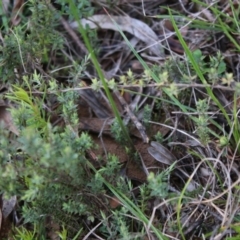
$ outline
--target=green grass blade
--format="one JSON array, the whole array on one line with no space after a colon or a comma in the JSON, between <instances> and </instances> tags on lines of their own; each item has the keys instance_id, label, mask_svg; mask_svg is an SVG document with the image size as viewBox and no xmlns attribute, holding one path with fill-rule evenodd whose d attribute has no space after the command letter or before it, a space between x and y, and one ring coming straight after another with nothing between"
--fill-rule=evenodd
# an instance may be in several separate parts
<instances>
[{"instance_id":1,"label":"green grass blade","mask_svg":"<svg viewBox=\"0 0 240 240\"><path fill-rule=\"evenodd\" d=\"M110 103L115 116L117 119L125 137L127 142L132 146L132 142L126 127L123 122L121 118L120 114L114 101L110 91L109 89L103 73L97 60L96 56L88 38L86 31L83 27L79 19L79 15L78 12L77 7L74 3L73 0L68 0L70 6L70 10L72 14L72 15L77 22L79 27L78 29L82 36L88 50L90 54L90 57L95 68L102 83L108 99Z\"/></svg>"},{"instance_id":2,"label":"green grass blade","mask_svg":"<svg viewBox=\"0 0 240 240\"><path fill-rule=\"evenodd\" d=\"M169 13L171 17L171 21L172 23L177 36L184 49L186 54L190 60L199 78L204 85L206 85L206 87L205 87L208 94L211 98L216 104L219 108L223 114L229 125L231 126L231 121L226 111L214 94L212 90L208 85L207 87L207 82L200 69L197 62L195 60L192 53L188 47L179 30L175 22L173 17L172 17L170 9L169 8Z\"/></svg>"}]
</instances>

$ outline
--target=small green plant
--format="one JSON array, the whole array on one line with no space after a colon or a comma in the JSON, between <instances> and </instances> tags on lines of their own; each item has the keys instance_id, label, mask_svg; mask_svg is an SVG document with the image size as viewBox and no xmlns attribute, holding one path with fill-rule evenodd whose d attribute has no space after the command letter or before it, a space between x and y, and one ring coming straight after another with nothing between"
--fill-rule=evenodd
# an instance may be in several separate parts
<instances>
[{"instance_id":1,"label":"small green plant","mask_svg":"<svg viewBox=\"0 0 240 240\"><path fill-rule=\"evenodd\" d=\"M124 145L127 143L127 140L120 126L118 121L116 120L118 119L115 119L111 126L111 132L116 141L121 144Z\"/></svg>"},{"instance_id":2,"label":"small green plant","mask_svg":"<svg viewBox=\"0 0 240 240\"><path fill-rule=\"evenodd\" d=\"M169 176L171 172L172 171L173 171L175 164L172 164L170 167L160 173L155 175L153 172L150 173L148 177L148 187L150 191L150 196L154 196L160 198L167 198L165 197L169 196Z\"/></svg>"},{"instance_id":3,"label":"small green plant","mask_svg":"<svg viewBox=\"0 0 240 240\"><path fill-rule=\"evenodd\" d=\"M208 62L204 59L206 58L199 49L193 52L194 61L195 60L199 65L199 67L201 71L203 74L207 74L207 78L210 83L215 84L219 82L221 77L226 71L226 65L224 61L223 62L223 57L220 52L219 53L218 51L216 56L210 56L209 62ZM191 61L189 59L190 63L191 65Z\"/></svg>"},{"instance_id":4,"label":"small green plant","mask_svg":"<svg viewBox=\"0 0 240 240\"><path fill-rule=\"evenodd\" d=\"M68 233L67 229L63 226L62 229L63 230L57 233L61 240L65 240L70 239L68 237ZM80 229L76 235L71 239L73 240L77 240L82 231L82 229Z\"/></svg>"},{"instance_id":5,"label":"small green plant","mask_svg":"<svg viewBox=\"0 0 240 240\"><path fill-rule=\"evenodd\" d=\"M207 100L205 99L201 100L198 100L197 104L196 102L197 110L198 114L199 114L198 118L195 118L195 120L197 128L197 133L201 141L204 145L207 144L210 138L209 135L209 130L208 126L209 124L208 115L205 113L208 111L208 107Z\"/></svg>"},{"instance_id":6,"label":"small green plant","mask_svg":"<svg viewBox=\"0 0 240 240\"><path fill-rule=\"evenodd\" d=\"M158 131L154 137L157 142L162 143L163 141L163 137L161 133L161 132Z\"/></svg>"},{"instance_id":7,"label":"small green plant","mask_svg":"<svg viewBox=\"0 0 240 240\"><path fill-rule=\"evenodd\" d=\"M20 228L16 228L14 231L17 233L14 233L13 239L16 240L32 240L36 239L36 225L34 225L34 230L31 231L26 229L26 228L22 227Z\"/></svg>"},{"instance_id":8,"label":"small green plant","mask_svg":"<svg viewBox=\"0 0 240 240\"><path fill-rule=\"evenodd\" d=\"M49 6L47 2L43 0L39 1L34 0L30 0L27 5L31 13L29 20L22 18L22 24L16 27L9 32L4 31L4 46L0 46L0 73L4 82L13 83L16 79L14 70L18 69L19 80L21 83L21 76L27 73L33 73L39 63L46 63L49 61L48 57L49 49L56 51L62 48L63 44L63 39L59 32L55 31L58 16Z\"/></svg>"},{"instance_id":9,"label":"small green plant","mask_svg":"<svg viewBox=\"0 0 240 240\"><path fill-rule=\"evenodd\" d=\"M7 16L8 14L6 10L6 7L4 3L3 2L2 0L0 3L0 22L1 30L4 29L8 30L9 29L8 24L8 16Z\"/></svg>"},{"instance_id":10,"label":"small green plant","mask_svg":"<svg viewBox=\"0 0 240 240\"><path fill-rule=\"evenodd\" d=\"M31 95L31 88L29 88L30 92L30 95L22 88L15 86L13 86L14 91L13 89L12 93L7 96L10 100L20 105L18 110L12 109L11 113L13 117L15 125L21 130L30 126L35 128L40 129L43 131L45 130L47 126L47 122L44 118L44 113L42 109L41 108L42 103L38 99L34 99L34 101Z\"/></svg>"},{"instance_id":11,"label":"small green plant","mask_svg":"<svg viewBox=\"0 0 240 240\"><path fill-rule=\"evenodd\" d=\"M149 121L151 120L151 109L149 105L145 105L143 111L143 123L145 127L149 127L150 123L149 125Z\"/></svg>"},{"instance_id":12,"label":"small green plant","mask_svg":"<svg viewBox=\"0 0 240 240\"><path fill-rule=\"evenodd\" d=\"M91 2L86 0L75 0L72 2L77 9L80 14L79 17L80 19L86 17L92 16L94 12L94 7L93 7ZM71 21L75 19L74 18L72 14L71 9L68 3L68 1L64 0L59 0L55 1L61 6L61 11L62 15L66 15L69 16Z\"/></svg>"}]
</instances>

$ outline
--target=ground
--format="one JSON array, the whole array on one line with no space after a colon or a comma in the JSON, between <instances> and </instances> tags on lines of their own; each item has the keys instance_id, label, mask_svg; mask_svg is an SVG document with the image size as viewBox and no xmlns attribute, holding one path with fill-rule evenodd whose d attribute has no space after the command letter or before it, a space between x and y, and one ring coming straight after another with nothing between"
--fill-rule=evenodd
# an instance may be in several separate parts
<instances>
[{"instance_id":1,"label":"ground","mask_svg":"<svg viewBox=\"0 0 240 240\"><path fill-rule=\"evenodd\" d=\"M165 1L138 0L120 1L48 0L10 1L4 0L0 6L1 33L0 66L1 88L0 118L1 122L0 159L0 189L1 193L0 212L0 239L228 239L240 239L239 220L239 156L240 152L239 99L240 41L239 28L240 4L236 1L183 1L179 0Z\"/></svg>"}]
</instances>

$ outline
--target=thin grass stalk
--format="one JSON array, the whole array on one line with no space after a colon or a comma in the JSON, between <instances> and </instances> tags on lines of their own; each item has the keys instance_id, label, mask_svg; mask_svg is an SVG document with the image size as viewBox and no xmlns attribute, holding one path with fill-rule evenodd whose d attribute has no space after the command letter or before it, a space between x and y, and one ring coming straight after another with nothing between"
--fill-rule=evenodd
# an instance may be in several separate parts
<instances>
[{"instance_id":1,"label":"thin grass stalk","mask_svg":"<svg viewBox=\"0 0 240 240\"><path fill-rule=\"evenodd\" d=\"M211 98L216 104L219 108L220 110L223 114L229 125L230 126L232 126L232 123L226 111L214 94L209 86L206 85L207 83L206 79L204 78L203 74L200 69L193 56L186 43L178 29L178 28L171 14L171 10L169 8L169 13L171 17L171 21L172 23L177 36L184 49L194 68L199 78L205 86L206 90L208 94ZM236 136L233 132L235 141L236 142L238 141L237 134Z\"/></svg>"},{"instance_id":2,"label":"thin grass stalk","mask_svg":"<svg viewBox=\"0 0 240 240\"><path fill-rule=\"evenodd\" d=\"M118 29L118 30L131 50L135 56L139 61L146 71L147 70L149 72L152 78L156 83L160 83L159 79L153 71L151 71L147 64L145 62L133 47L123 32L120 28L119 26L114 19L112 19L110 15L109 16L112 20ZM164 87L162 88L165 94L174 102L171 103L179 107L183 112L187 112L187 108L176 98L174 96L164 89Z\"/></svg>"},{"instance_id":3,"label":"thin grass stalk","mask_svg":"<svg viewBox=\"0 0 240 240\"><path fill-rule=\"evenodd\" d=\"M147 227L149 224L149 220L138 206L133 202L123 193L116 189L113 185L108 182L100 175L101 176L101 180L106 186L121 203L124 207L125 207L138 219L144 223L145 223ZM163 235L156 227L151 224L150 227L159 240L169 240L169 238ZM89 168L93 170L93 172L97 174L97 173L100 174L90 162L88 160L87 164Z\"/></svg>"},{"instance_id":4,"label":"thin grass stalk","mask_svg":"<svg viewBox=\"0 0 240 240\"><path fill-rule=\"evenodd\" d=\"M233 108L233 125L234 123L233 127L234 131L233 129L233 134L235 135L238 140L238 141L235 141L236 144L238 144L239 139L240 141L240 129L238 117L238 111L237 102L237 98L236 94L237 96L236 92L234 95ZM238 149L238 151L239 153L240 149Z\"/></svg>"},{"instance_id":5,"label":"thin grass stalk","mask_svg":"<svg viewBox=\"0 0 240 240\"><path fill-rule=\"evenodd\" d=\"M116 189L110 184L107 181L103 180L103 181L105 184L111 191L129 211L141 221L147 225L149 224L149 220L137 205L130 200L127 196L120 192ZM157 236L159 240L168 240L168 238L161 233L156 227L151 224L150 227L156 235Z\"/></svg>"},{"instance_id":6,"label":"thin grass stalk","mask_svg":"<svg viewBox=\"0 0 240 240\"><path fill-rule=\"evenodd\" d=\"M214 14L216 16L219 23L214 23L214 26L220 26L220 31L221 31L225 34L238 50L239 52L240 50L240 46L231 35L230 33L234 31L234 29L231 29L228 24L227 24L223 22L222 21L220 17L221 16L235 23L238 28L239 28L238 21L236 18L236 16L234 13L233 4L231 0L229 3L231 7L233 15L233 17L229 16L231 15L226 14L223 12L218 10L216 7L212 6L211 5L210 9ZM209 5L203 2L200 2L195 0L196 3L207 8L208 6Z\"/></svg>"},{"instance_id":7,"label":"thin grass stalk","mask_svg":"<svg viewBox=\"0 0 240 240\"><path fill-rule=\"evenodd\" d=\"M111 94L106 81L104 77L104 75L97 60L96 56L88 38L86 31L83 27L79 19L79 17L76 5L74 4L73 0L68 0L68 2L70 6L70 10L75 20L78 24L78 28L83 38L85 44L90 54L90 57L95 68L102 83L108 99L110 103L115 116L119 124L127 142L133 147L133 145L130 137L126 127L125 126L122 120L116 105Z\"/></svg>"}]
</instances>

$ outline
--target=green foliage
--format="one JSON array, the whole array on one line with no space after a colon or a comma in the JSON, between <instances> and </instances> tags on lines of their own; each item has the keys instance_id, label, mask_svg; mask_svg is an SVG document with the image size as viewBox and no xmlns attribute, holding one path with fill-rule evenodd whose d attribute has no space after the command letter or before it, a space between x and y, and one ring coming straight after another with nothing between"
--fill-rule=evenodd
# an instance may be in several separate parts
<instances>
[{"instance_id":1,"label":"green foliage","mask_svg":"<svg viewBox=\"0 0 240 240\"><path fill-rule=\"evenodd\" d=\"M14 121L15 125L21 130L23 128L29 127L29 126L37 128L37 129L41 129L43 133L47 126L47 121L43 118L44 114L43 110L41 107L41 103L42 102L37 99L33 99L31 95L31 90L29 86L30 94L22 88L13 85L13 89L12 93L7 95L8 99L20 105L18 109L12 109L11 111Z\"/></svg>"},{"instance_id":2,"label":"green foliage","mask_svg":"<svg viewBox=\"0 0 240 240\"><path fill-rule=\"evenodd\" d=\"M0 27L1 25L0 29L2 30L3 29L7 29L8 31L8 18L6 13L4 9L4 4L2 0L0 3Z\"/></svg>"},{"instance_id":3,"label":"green foliage","mask_svg":"<svg viewBox=\"0 0 240 240\"><path fill-rule=\"evenodd\" d=\"M92 2L87 0L74 0L70 2L65 0L57 0L56 3L58 3L61 7L61 14L63 15L67 15L70 21L72 21L76 20L73 13L71 8L71 4L73 4L76 12L77 12L78 16L78 19L86 18L92 16L94 12L95 8L92 6ZM88 35L89 42L94 48L95 53L97 56L99 52L98 41L97 33L96 29L91 29L88 27L87 26L85 30L87 37Z\"/></svg>"},{"instance_id":4,"label":"green foliage","mask_svg":"<svg viewBox=\"0 0 240 240\"><path fill-rule=\"evenodd\" d=\"M78 93L74 91L70 91L66 92L60 92L57 97L58 100L61 104L62 102L62 115L66 123L71 125L72 129L75 129L75 132L77 132L78 125L78 121L77 106L76 102L78 98Z\"/></svg>"},{"instance_id":5,"label":"green foliage","mask_svg":"<svg viewBox=\"0 0 240 240\"><path fill-rule=\"evenodd\" d=\"M152 70L159 78L162 83L173 83L171 82L180 83L178 82L185 83L190 83L197 78L196 73L189 58L187 61L183 61L176 57L172 57L165 61L165 63L161 66L153 65ZM193 51L193 59L197 62L200 69L203 74L208 76L208 81L212 83L217 83L220 79L223 74L226 70L226 65L223 60L223 56L218 52L216 56L211 56L208 62L205 56L204 57L200 49Z\"/></svg>"},{"instance_id":6,"label":"green foliage","mask_svg":"<svg viewBox=\"0 0 240 240\"><path fill-rule=\"evenodd\" d=\"M16 233L13 235L16 235L12 238L15 240L32 240L36 239L36 225L34 225L34 230L32 231L25 229L24 227L20 228L16 228Z\"/></svg>"},{"instance_id":7,"label":"green foliage","mask_svg":"<svg viewBox=\"0 0 240 240\"><path fill-rule=\"evenodd\" d=\"M200 139L203 144L207 144L210 138L209 135L209 126L208 128L209 122L208 116L206 113L208 110L209 106L206 99L202 99L204 100L199 100L196 105L197 105L197 111L199 115L198 118L194 118L197 126L197 133Z\"/></svg>"},{"instance_id":8,"label":"green foliage","mask_svg":"<svg viewBox=\"0 0 240 240\"><path fill-rule=\"evenodd\" d=\"M114 120L111 126L111 132L115 140L119 143L123 145L125 145L127 142L127 140L121 127L120 126L120 125L117 119L114 119Z\"/></svg>"},{"instance_id":9,"label":"green foliage","mask_svg":"<svg viewBox=\"0 0 240 240\"><path fill-rule=\"evenodd\" d=\"M6 31L4 38L4 46L5 47L1 46L0 51L0 71L2 78L4 82L9 81L7 83L14 82L15 76L14 69L18 69L20 75L27 72L33 72L36 66L41 62L47 62L49 49L54 50L61 49L63 45L63 39L61 35L55 29L58 17L58 16L49 6L46 1L42 0L39 1L33 0L28 1L28 6L31 13L31 17L29 18L28 22L24 22L24 17L22 20L22 24L16 27L8 33Z\"/></svg>"},{"instance_id":10,"label":"green foliage","mask_svg":"<svg viewBox=\"0 0 240 240\"><path fill-rule=\"evenodd\" d=\"M193 52L194 61L195 60L199 65L199 67L201 71L203 74L207 74L208 78L208 81L211 83L215 83L219 82L220 78L222 75L226 70L226 65L224 61L223 62L223 57L219 51L216 56L210 56L209 62L207 63L208 62L204 59L207 58L203 56L201 51L199 50L197 50Z\"/></svg>"},{"instance_id":11,"label":"green foliage","mask_svg":"<svg viewBox=\"0 0 240 240\"><path fill-rule=\"evenodd\" d=\"M80 15L79 16L80 19L83 19L81 18L92 16L94 11L94 7L92 5L91 1L85 0L74 0L73 3L78 11ZM61 5L61 11L63 15L65 15L69 16L71 21L74 20L73 16L71 12L71 10L67 1L65 0L57 0L56 2Z\"/></svg>"},{"instance_id":12,"label":"green foliage","mask_svg":"<svg viewBox=\"0 0 240 240\"><path fill-rule=\"evenodd\" d=\"M73 62L73 68L70 72L69 74L72 79L68 81L70 82L68 83L72 83L73 86L71 87L77 87L78 85L79 79L83 77L84 75L84 71L86 71L86 68L89 63L89 61L90 55L86 56L85 57L80 63L76 62Z\"/></svg>"},{"instance_id":13,"label":"green foliage","mask_svg":"<svg viewBox=\"0 0 240 240\"><path fill-rule=\"evenodd\" d=\"M35 43L37 44L33 47L34 53L38 53L43 52L45 58L46 56L47 58L46 52L51 48L54 50L62 46L63 41L61 36L58 32L54 30L57 24L57 19L58 21L59 17L50 6L48 2L44 0L37 1L35 0L30 0L28 4L29 4L29 8L31 12L30 28L30 32L31 32L28 36L27 41L30 43Z\"/></svg>"},{"instance_id":14,"label":"green foliage","mask_svg":"<svg viewBox=\"0 0 240 240\"><path fill-rule=\"evenodd\" d=\"M149 122L151 119L151 112L152 112L150 107L149 105L145 105L144 107L143 118L143 122L144 126L149 127Z\"/></svg>"},{"instance_id":15,"label":"green foliage","mask_svg":"<svg viewBox=\"0 0 240 240\"><path fill-rule=\"evenodd\" d=\"M142 239L144 236L144 234L140 232L140 229L137 233L133 233L131 228L132 224L132 220L127 216L129 212L125 207L121 207L120 209L113 212L112 217L111 215L109 219L103 212L102 214L103 222L101 227L100 227L102 234L106 237L103 239L125 239L123 240Z\"/></svg>"},{"instance_id":16,"label":"green foliage","mask_svg":"<svg viewBox=\"0 0 240 240\"><path fill-rule=\"evenodd\" d=\"M2 173L0 177L0 190L7 197L15 195L22 201L21 212L24 222L36 226L36 231L31 231L24 228L18 230L15 239L42 238L40 227L44 225L47 217L51 217L58 224L67 228L58 234L62 239L66 239L66 235L73 237L82 225L84 220L92 222L100 218L100 207L107 202L104 196L107 191L104 183L105 179L120 191L129 191L126 186L125 181L119 174L120 166L117 156L108 156L106 164L96 171L86 157L86 153L93 145L91 139L87 133L79 133L78 126L77 102L79 97L77 91L62 91L63 87L56 79L40 75L37 71L39 64L49 63L49 52L55 54L63 45L63 38L56 29L56 24L59 19L58 13L50 6L48 1L29 0L27 6L31 13L29 19L23 19L21 24L8 33L4 31L4 48L0 48L0 72L4 82L13 83L11 92L6 96L16 107L11 109L12 118L19 131L19 135L12 138L9 145L9 132L0 127L0 169ZM66 125L64 129L53 128L49 121L45 107L49 100L49 91L54 99L60 104L59 109ZM79 87L79 79L83 77L83 73L86 69L90 55L79 61L72 61L71 70L68 76L68 83L71 88ZM93 10L90 1L74 1L83 18L92 15ZM88 29L85 34L90 38L90 43L96 47L96 32ZM69 5L64 1L56 1L62 6L62 13L71 15ZM110 89L115 89L116 83L113 79L109 84ZM15 74L17 68L18 77L17 82Z\"/></svg>"},{"instance_id":17,"label":"green foliage","mask_svg":"<svg viewBox=\"0 0 240 240\"><path fill-rule=\"evenodd\" d=\"M163 141L163 136L161 132L159 130L154 137L157 142L162 143Z\"/></svg>"},{"instance_id":18,"label":"green foliage","mask_svg":"<svg viewBox=\"0 0 240 240\"><path fill-rule=\"evenodd\" d=\"M43 117L36 99L21 88L15 87L12 93L8 97L21 107L11 110L14 120L21 132L19 136L14 138L13 144L9 144L8 135L7 131L1 128L1 132L0 149L1 147L0 169L2 173L0 177L0 190L7 196L17 195L25 202L22 211L25 222L36 223L42 222L48 216L52 216L56 222L74 225L75 219L74 215L92 217L96 210L94 203L90 198L91 188L86 184L96 177L88 171L89 163L85 156L86 151L92 147L92 142L87 133L82 133L78 136L72 126L75 126L77 118L75 114L75 109L71 99L74 99L74 94L70 92L65 93L61 95L63 103L64 115L69 121L69 125L64 130L60 131L50 125ZM106 166L108 175L114 168L109 161L110 166Z\"/></svg>"},{"instance_id":19,"label":"green foliage","mask_svg":"<svg viewBox=\"0 0 240 240\"><path fill-rule=\"evenodd\" d=\"M25 223L33 223L38 225L44 223L47 216L51 216L56 222L67 227L68 233L72 236L77 232L70 230L73 227L81 226L81 222L78 223L77 216L93 221L97 218L101 217L96 209L99 209L99 202L98 198L102 198L106 192L104 181L106 180L118 189L119 191L128 192L124 180L119 173L121 167L117 157L113 155L109 155L105 166L103 166L96 172L92 171L92 165L84 155L93 145L91 139L87 133L78 134L77 126L78 122L78 118L76 114L76 107L74 103L77 98L76 93L72 91L63 92L57 91L58 87L51 81L50 87L56 90L56 95L59 101L62 105L62 112L67 126L62 130L52 127L50 123L44 118L41 107L42 103L31 94L31 88L28 92L19 87L15 86L11 94L8 94L8 98L15 102L18 107L11 110L15 122L20 131L20 135L13 139L13 144L9 144L8 136L8 132L1 128L0 153L0 170L3 174L0 177L0 190L7 196L17 195L23 201L22 214ZM27 234L26 229L18 233Z\"/></svg>"},{"instance_id":20,"label":"green foliage","mask_svg":"<svg viewBox=\"0 0 240 240\"><path fill-rule=\"evenodd\" d=\"M165 198L170 195L169 194L168 190L169 186L168 177L169 179L170 174L173 169L175 164L173 164L167 169L156 175L152 172L151 171L148 177L148 187L150 190L151 191L150 196L154 196L160 198Z\"/></svg>"},{"instance_id":21,"label":"green foliage","mask_svg":"<svg viewBox=\"0 0 240 240\"><path fill-rule=\"evenodd\" d=\"M58 236L59 236L61 240L67 240L68 238L68 233L67 229L63 226L62 231L60 232L58 232ZM77 240L82 231L82 227L78 232L72 239L73 240Z\"/></svg>"}]
</instances>

